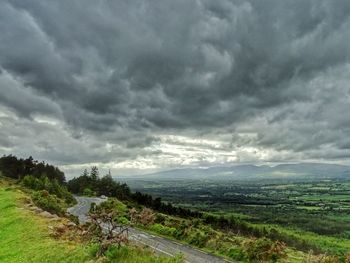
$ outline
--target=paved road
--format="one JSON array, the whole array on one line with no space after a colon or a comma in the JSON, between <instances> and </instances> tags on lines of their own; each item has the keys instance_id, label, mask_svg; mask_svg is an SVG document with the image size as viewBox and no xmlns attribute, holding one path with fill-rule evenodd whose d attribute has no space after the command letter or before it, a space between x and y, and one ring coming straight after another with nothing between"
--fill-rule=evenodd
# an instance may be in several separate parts
<instances>
[{"instance_id":1,"label":"paved road","mask_svg":"<svg viewBox=\"0 0 350 263\"><path fill-rule=\"evenodd\" d=\"M96 197L87 197L75 196L76 199L78 203L74 206L67 209L67 212L78 217L80 223L84 223L88 221L88 213L90 209L92 203L99 204L107 200L105 199L104 199Z\"/></svg>"},{"instance_id":2,"label":"paved road","mask_svg":"<svg viewBox=\"0 0 350 263\"><path fill-rule=\"evenodd\" d=\"M167 239L162 237L152 235L134 228L130 228L129 233L129 238L134 241L140 243L149 247L158 253L164 254L170 256L174 256L182 253L184 257L186 263L226 263L231 262L226 260L208 253L200 251L189 246L183 245ZM92 202L99 204L107 199L96 198L90 197L81 197L75 196L78 202L75 206L68 209L68 212L74 215L79 217L80 222L83 223L87 221L88 217L87 215Z\"/></svg>"}]
</instances>

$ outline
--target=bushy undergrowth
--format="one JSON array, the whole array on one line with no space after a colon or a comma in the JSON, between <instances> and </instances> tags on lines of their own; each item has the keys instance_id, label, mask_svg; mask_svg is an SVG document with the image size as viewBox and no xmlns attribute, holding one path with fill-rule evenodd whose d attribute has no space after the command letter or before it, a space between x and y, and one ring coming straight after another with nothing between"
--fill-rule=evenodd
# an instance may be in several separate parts
<instances>
[{"instance_id":1,"label":"bushy undergrowth","mask_svg":"<svg viewBox=\"0 0 350 263\"><path fill-rule=\"evenodd\" d=\"M151 230L158 233L162 235L168 236L175 237L176 229L177 228L172 227L164 226L160 224L154 224L150 226L150 230Z\"/></svg>"},{"instance_id":2,"label":"bushy undergrowth","mask_svg":"<svg viewBox=\"0 0 350 263\"><path fill-rule=\"evenodd\" d=\"M145 208L139 212L134 209L130 212L126 205L114 198L111 198L97 206L92 204L90 211L91 222L88 226L87 232L92 243L90 250L92 256L96 256L104 262L142 263L182 263L183 261L181 256L172 258L166 257L158 257L154 255L148 250L141 249L137 247L128 245L128 229L130 224L142 224L146 226L151 226L154 222L154 214L152 210Z\"/></svg>"},{"instance_id":3,"label":"bushy undergrowth","mask_svg":"<svg viewBox=\"0 0 350 263\"><path fill-rule=\"evenodd\" d=\"M287 246L282 242L264 236L260 237L246 236L245 233L240 233L229 227L224 228L217 225L215 227L208 223L206 219L198 218L193 218L189 219L148 211L145 215L153 214L152 220L146 220L146 223L141 220L133 220L142 214L145 209L141 206L128 202L126 204L114 199L109 199L109 200L101 205L114 209L120 212L120 216L115 219L119 222L123 221L126 224L131 224L136 227L189 244L213 253L219 255L242 262L281 262L301 262L306 260L307 254L295 250ZM260 233L274 234L277 232L266 227L255 230ZM256 226L246 224L246 229L251 229ZM345 262L342 256L339 256L339 262ZM227 221L221 220L221 224L226 224ZM334 257L328 255L327 260Z\"/></svg>"},{"instance_id":4,"label":"bushy undergrowth","mask_svg":"<svg viewBox=\"0 0 350 263\"><path fill-rule=\"evenodd\" d=\"M31 196L33 201L36 205L44 210L54 214L61 215L65 214L65 207L63 201L58 198L54 195L49 194L49 192L45 190L42 190L38 191L34 191Z\"/></svg>"},{"instance_id":5,"label":"bushy undergrowth","mask_svg":"<svg viewBox=\"0 0 350 263\"><path fill-rule=\"evenodd\" d=\"M21 180L22 184L26 187L37 191L40 190L45 190L49 193L54 195L62 199L68 204L72 204L76 201L75 200L72 194L68 191L66 187L60 184L59 183L56 179L51 180L46 176L42 176L38 178L31 175L27 175Z\"/></svg>"},{"instance_id":6,"label":"bushy undergrowth","mask_svg":"<svg viewBox=\"0 0 350 263\"><path fill-rule=\"evenodd\" d=\"M265 238L262 238L258 239L252 239L245 242L244 243L244 250L248 259L251 261L255 261L259 262L263 261L268 262L276 262L280 259L286 256L286 252L285 249L286 247L284 243L276 241L272 241L269 239Z\"/></svg>"}]
</instances>

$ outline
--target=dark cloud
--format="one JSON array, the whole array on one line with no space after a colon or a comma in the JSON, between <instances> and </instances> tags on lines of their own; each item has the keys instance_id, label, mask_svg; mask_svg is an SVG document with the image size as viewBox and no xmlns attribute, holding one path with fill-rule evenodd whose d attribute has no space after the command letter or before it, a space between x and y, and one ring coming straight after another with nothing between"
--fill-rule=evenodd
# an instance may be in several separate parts
<instances>
[{"instance_id":1,"label":"dark cloud","mask_svg":"<svg viewBox=\"0 0 350 263\"><path fill-rule=\"evenodd\" d=\"M3 151L14 151L21 154L36 152L38 156L62 164L92 162L113 163L141 159L143 163L153 160L159 167L164 153L161 136L170 135L203 139L203 146L193 141L170 142L179 149L171 154L177 158L186 147L197 147L205 152L192 163L206 162L212 152L214 162L226 152L235 160L250 158L265 161L289 158L322 158L324 149L329 149L329 159L348 157L349 142L342 139L350 130L350 119L345 113L349 108L350 34L350 1L312 0L277 1L240 0L209 1L205 0L113 1L74 0L44 1L0 0L0 86L3 124L10 118L14 124L6 132L16 132L26 123L25 135L40 133L37 144L16 136L1 143ZM219 141L209 147L204 140ZM50 136L56 137L57 143L52 143ZM22 144L28 147L24 152Z\"/></svg>"}]
</instances>

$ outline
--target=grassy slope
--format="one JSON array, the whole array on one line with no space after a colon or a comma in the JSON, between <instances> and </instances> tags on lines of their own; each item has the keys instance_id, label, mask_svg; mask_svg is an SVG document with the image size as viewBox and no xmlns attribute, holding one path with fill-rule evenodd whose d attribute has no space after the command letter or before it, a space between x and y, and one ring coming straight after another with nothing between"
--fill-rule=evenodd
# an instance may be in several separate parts
<instances>
[{"instance_id":1,"label":"grassy slope","mask_svg":"<svg viewBox=\"0 0 350 263\"><path fill-rule=\"evenodd\" d=\"M229 254L230 254L229 250L242 250L242 247L238 244L240 244L251 239L247 237L237 235L233 235L228 233L223 233L219 231L211 230L219 235L221 234L222 239L220 242L219 248L211 246L210 241L203 247L201 246L199 247L194 244L190 244L187 240L183 240L175 238L172 236L162 234L149 228L139 226L138 228L149 233L167 238L179 243L192 246L202 251L211 253L220 257L226 258L228 260L238 260L234 258L230 258ZM277 262L290 263L298 263L306 261L308 255L304 252L293 249L287 246L286 251L287 256L279 261ZM173 217L171 216L164 215L167 217ZM202 231L204 235L205 232Z\"/></svg>"},{"instance_id":2,"label":"grassy slope","mask_svg":"<svg viewBox=\"0 0 350 263\"><path fill-rule=\"evenodd\" d=\"M304 240L306 243L314 246L324 253L336 255L341 255L350 252L350 241L349 239L333 236L322 235L293 226L286 226L275 224L251 223L247 223L255 228L275 229L280 233L286 236L294 237L299 240ZM244 218L245 214L234 213L228 212L218 212L214 214L231 217L229 216L236 216ZM348 224L350 216L345 216L343 217L337 217L338 221L343 220Z\"/></svg>"},{"instance_id":3,"label":"grassy slope","mask_svg":"<svg viewBox=\"0 0 350 263\"><path fill-rule=\"evenodd\" d=\"M55 240L49 237L47 226L49 222L45 219L35 215L31 212L21 208L21 199L25 198L25 194L19 190L12 187L6 187L3 182L0 188L0 209L1 213L0 220L0 262L82 262L89 258L87 250L80 246L71 243Z\"/></svg>"},{"instance_id":4,"label":"grassy slope","mask_svg":"<svg viewBox=\"0 0 350 263\"><path fill-rule=\"evenodd\" d=\"M347 254L350 250L350 240L336 237L320 235L312 232L304 231L299 229L284 227L277 225L265 224L267 225L260 224L256 224L257 227L264 227L267 229L271 228L278 229L279 232L287 236L293 236L300 240L304 240L310 244L311 244L328 254L338 255Z\"/></svg>"},{"instance_id":5,"label":"grassy slope","mask_svg":"<svg viewBox=\"0 0 350 263\"><path fill-rule=\"evenodd\" d=\"M53 223L23 208L23 200L27 196L16 186L10 186L8 181L0 178L0 262L15 263L26 262L24 263L33 262L37 263L44 262L85 262L92 259L91 248L85 244L79 244L72 242L54 239L49 236L48 231L48 225ZM111 256L112 262L131 263L170 263L181 262L180 260L154 256L150 251L129 246L115 252Z\"/></svg>"},{"instance_id":6,"label":"grassy slope","mask_svg":"<svg viewBox=\"0 0 350 263\"><path fill-rule=\"evenodd\" d=\"M246 241L250 238L242 236L220 231L217 231L207 226L206 225L206 229L207 230L203 229L203 225L196 227L192 228L204 234L209 234L213 239L204 246L199 247L194 244L190 244L188 239L175 238L174 236L164 233L160 232L153 228L157 224L153 224L152 226L146 227L139 225L134 227L139 229L150 233L156 235L161 236L182 244L191 245L191 246L206 252L212 253L212 254L223 257L229 260L237 260L234 258L230 258L228 251L232 250L240 250L243 248L239 245ZM288 263L299 263L305 261L308 255L302 251L298 251L289 247L286 248L287 257L281 260L281 262ZM187 225L191 225L193 223L191 220L185 219L179 217L166 215L165 214L157 213L162 215L167 223L163 223L162 226L169 225L173 225L172 227L176 228L177 227L175 222L186 222ZM112 199L114 200L115 208L121 215L125 215L128 210L127 205L116 199ZM217 239L214 238L215 234L220 238ZM214 244L214 243L218 242L218 245Z\"/></svg>"}]
</instances>

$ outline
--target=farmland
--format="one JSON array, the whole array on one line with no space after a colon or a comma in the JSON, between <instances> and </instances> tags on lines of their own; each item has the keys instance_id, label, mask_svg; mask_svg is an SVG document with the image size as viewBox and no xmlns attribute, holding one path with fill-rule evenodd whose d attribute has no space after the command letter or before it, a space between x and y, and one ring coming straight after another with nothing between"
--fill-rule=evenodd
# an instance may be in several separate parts
<instances>
[{"instance_id":1,"label":"farmland","mask_svg":"<svg viewBox=\"0 0 350 263\"><path fill-rule=\"evenodd\" d=\"M250 182L228 181L194 180L178 181L151 181L145 180L128 182L134 189L161 197L166 201L182 206L227 216L233 216L258 227L276 227L283 234L303 237L322 251L334 253L350 250L350 181L345 179L329 180L281 180L251 181Z\"/></svg>"}]
</instances>

